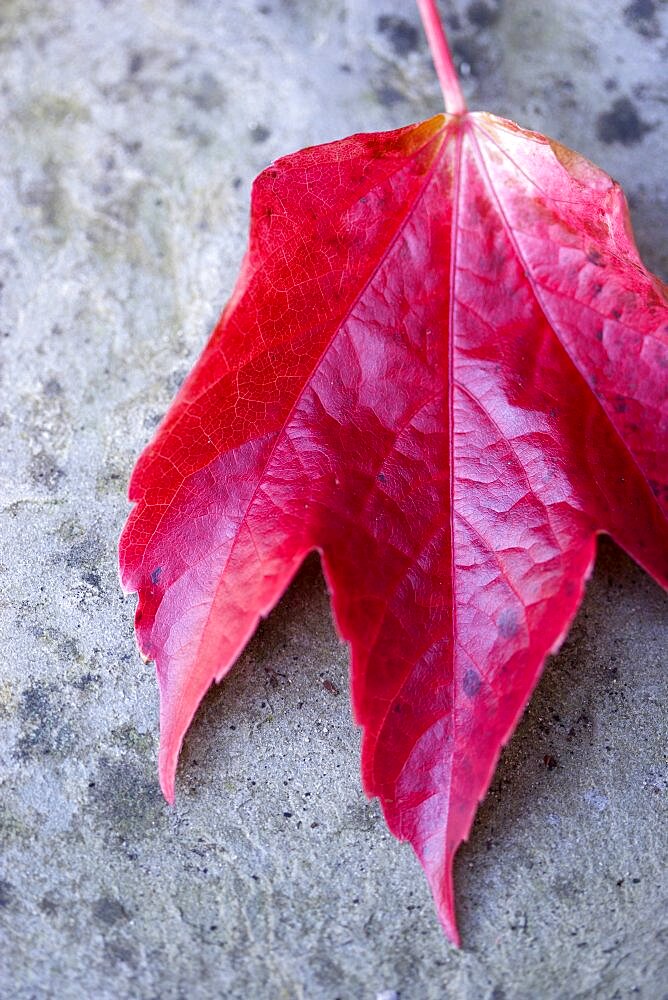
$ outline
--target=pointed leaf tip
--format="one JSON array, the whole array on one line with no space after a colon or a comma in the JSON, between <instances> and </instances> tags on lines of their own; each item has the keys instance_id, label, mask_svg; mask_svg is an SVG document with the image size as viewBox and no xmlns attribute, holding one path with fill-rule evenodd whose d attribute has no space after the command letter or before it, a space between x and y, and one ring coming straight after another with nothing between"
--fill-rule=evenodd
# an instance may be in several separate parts
<instances>
[{"instance_id":1,"label":"pointed leaf tip","mask_svg":"<svg viewBox=\"0 0 668 1000\"><path fill-rule=\"evenodd\" d=\"M164 796L169 805L174 805L175 801L175 779L180 747L180 741L175 748L170 746L167 742L165 736L165 730L161 724L160 744L158 766L160 786Z\"/></svg>"},{"instance_id":2,"label":"pointed leaf tip","mask_svg":"<svg viewBox=\"0 0 668 1000\"><path fill-rule=\"evenodd\" d=\"M175 776L172 769L164 766L161 761L159 772L160 785L164 798L171 807L175 802Z\"/></svg>"},{"instance_id":3,"label":"pointed leaf tip","mask_svg":"<svg viewBox=\"0 0 668 1000\"><path fill-rule=\"evenodd\" d=\"M454 906L454 894L451 885L450 898L446 901L442 901L437 904L437 915L446 936L453 946L459 949L461 946L461 939L457 924Z\"/></svg>"}]
</instances>

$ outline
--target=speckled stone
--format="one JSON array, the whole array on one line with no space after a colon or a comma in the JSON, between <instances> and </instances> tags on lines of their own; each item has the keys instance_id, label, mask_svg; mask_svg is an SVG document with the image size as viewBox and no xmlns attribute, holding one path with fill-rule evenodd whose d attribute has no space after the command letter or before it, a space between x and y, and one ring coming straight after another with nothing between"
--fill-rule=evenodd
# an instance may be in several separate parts
<instances>
[{"instance_id":1,"label":"speckled stone","mask_svg":"<svg viewBox=\"0 0 668 1000\"><path fill-rule=\"evenodd\" d=\"M668 746L665 595L611 543L604 541L584 605L559 657L553 658L501 766L456 869L464 950L453 951L440 933L424 879L409 849L389 837L376 804L365 801L358 776L359 739L347 705L347 653L334 634L318 560L310 559L281 605L259 631L227 683L207 696L186 743L173 810L164 805L156 781L157 695L152 669L139 661L132 635L133 598L122 598L116 576L115 543L128 511L124 490L134 461L196 356L231 289L244 247L250 181L274 156L356 131L396 127L439 110L438 90L412 0L1 0L0 22L0 995L7 998L354 1000L561 1000L665 997L668 980ZM443 7L469 103L512 117L580 150L613 174L627 189L641 249L651 267L668 277L668 4L663 0L444 0Z\"/></svg>"}]
</instances>

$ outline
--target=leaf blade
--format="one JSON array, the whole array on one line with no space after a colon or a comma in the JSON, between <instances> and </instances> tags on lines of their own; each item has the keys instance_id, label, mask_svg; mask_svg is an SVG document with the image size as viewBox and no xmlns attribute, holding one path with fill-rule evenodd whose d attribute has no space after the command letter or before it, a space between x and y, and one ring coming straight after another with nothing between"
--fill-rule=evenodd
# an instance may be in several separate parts
<instances>
[{"instance_id":1,"label":"leaf blade","mask_svg":"<svg viewBox=\"0 0 668 1000\"><path fill-rule=\"evenodd\" d=\"M665 289L643 269L633 243L622 194L601 171L561 146L487 114L458 120L440 117L394 133L357 137L285 158L262 176L254 191L250 245L237 289L207 348L133 476L131 498L138 501L120 545L123 583L141 594L136 627L143 652L156 658L161 690L161 779L170 800L179 747L208 684L227 673L261 617L272 609L309 550L321 551L339 632L352 644L352 710L363 730L362 773L366 792L378 796L392 833L411 842L426 871L445 931L456 942L452 861L490 781L498 756L528 701L549 652L559 645L577 609L593 562L596 533L607 530L665 586L668 575L668 528L665 517L665 381L660 378L668 334ZM598 330L599 299L607 304L602 338Z\"/></svg>"}]
</instances>

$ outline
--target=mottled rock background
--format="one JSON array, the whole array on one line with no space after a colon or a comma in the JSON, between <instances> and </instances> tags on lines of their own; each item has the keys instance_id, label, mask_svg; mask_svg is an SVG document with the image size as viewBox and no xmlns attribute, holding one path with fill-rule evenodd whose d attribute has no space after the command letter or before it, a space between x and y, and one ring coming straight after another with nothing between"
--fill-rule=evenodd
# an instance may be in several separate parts
<instances>
[{"instance_id":1,"label":"mottled rock background","mask_svg":"<svg viewBox=\"0 0 668 1000\"><path fill-rule=\"evenodd\" d=\"M412 0L0 0L0 995L9 998L298 998L403 1000L668 997L668 884L666 597L611 543L604 541L583 609L560 655L552 660L456 866L463 951L453 951L441 936L427 888L409 848L389 838L376 805L365 802L358 777L358 738L347 706L346 651L335 638L318 563L310 560L282 604L254 639L228 683L207 697L186 744L173 810L164 805L156 782L157 698L152 668L141 664L131 635L134 601L119 594L115 542L127 513L125 491L130 469L202 345L231 288L244 249L250 181L273 157L304 145L426 117L439 108L439 94ZM470 104L507 115L579 149L617 176L629 195L639 243L649 265L668 278L668 6L664 0L442 0Z\"/></svg>"}]
</instances>

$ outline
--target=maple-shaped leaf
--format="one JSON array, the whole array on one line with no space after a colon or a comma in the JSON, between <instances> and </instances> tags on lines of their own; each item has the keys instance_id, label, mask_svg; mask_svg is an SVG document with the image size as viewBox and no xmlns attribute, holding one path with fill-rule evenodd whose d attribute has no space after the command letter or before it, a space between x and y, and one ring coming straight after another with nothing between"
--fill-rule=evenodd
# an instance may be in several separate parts
<instances>
[{"instance_id":1,"label":"maple-shaped leaf","mask_svg":"<svg viewBox=\"0 0 668 1000\"><path fill-rule=\"evenodd\" d=\"M558 648L576 611L593 564L597 532L607 532L663 585L668 584L668 300L665 287L646 271L635 248L623 193L609 177L575 152L501 118L465 109L433 0L418 0L450 113L389 133L358 135L279 159L258 177L253 188L249 247L235 291L200 359L134 470L129 497L136 502L119 546L123 585L140 593L135 627L142 652L157 663L161 700L160 776L170 802L179 748L196 709L212 681L224 678L259 622L276 604L309 551L320 551L339 632L351 644L353 717L363 728L362 765L364 790L379 798L391 832L412 844L426 872L444 929L455 942L452 858L470 828L502 748L517 723L549 653Z\"/></svg>"}]
</instances>

